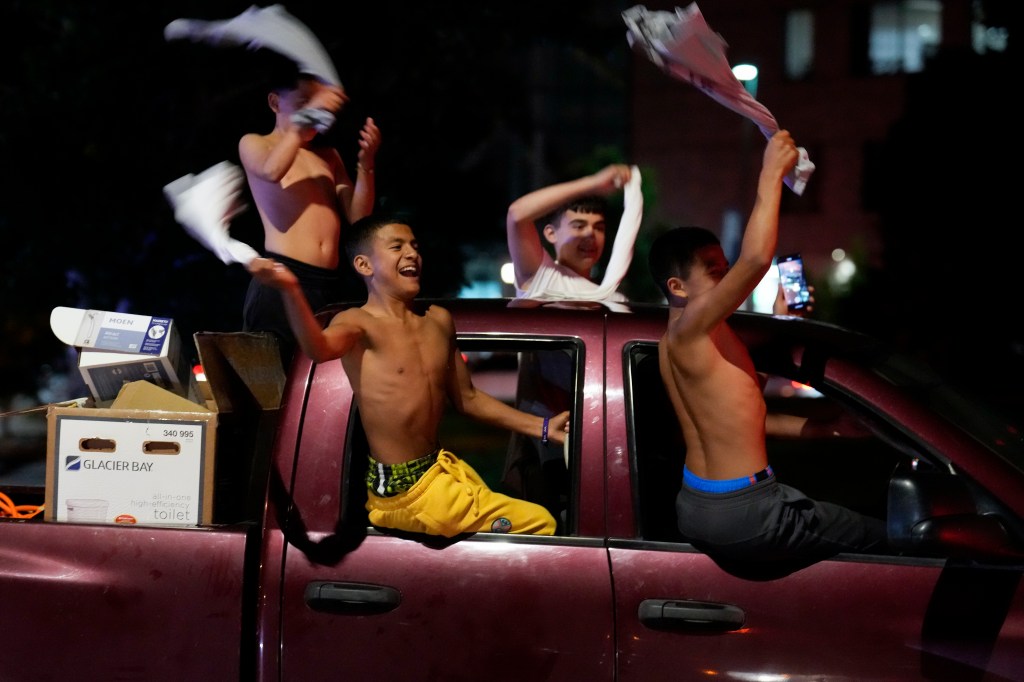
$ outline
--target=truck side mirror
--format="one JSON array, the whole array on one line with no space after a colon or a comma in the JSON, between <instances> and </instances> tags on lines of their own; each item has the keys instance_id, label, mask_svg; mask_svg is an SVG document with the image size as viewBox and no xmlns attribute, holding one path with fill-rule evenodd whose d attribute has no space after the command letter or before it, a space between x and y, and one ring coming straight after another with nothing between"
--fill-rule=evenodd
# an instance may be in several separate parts
<instances>
[{"instance_id":1,"label":"truck side mirror","mask_svg":"<svg viewBox=\"0 0 1024 682\"><path fill-rule=\"evenodd\" d=\"M1012 538L997 516L979 513L965 482L954 475L938 471L899 471L890 478L888 495L887 530L890 546L901 551L907 550L914 554L965 559L995 560L1024 559L1024 550Z\"/></svg>"}]
</instances>

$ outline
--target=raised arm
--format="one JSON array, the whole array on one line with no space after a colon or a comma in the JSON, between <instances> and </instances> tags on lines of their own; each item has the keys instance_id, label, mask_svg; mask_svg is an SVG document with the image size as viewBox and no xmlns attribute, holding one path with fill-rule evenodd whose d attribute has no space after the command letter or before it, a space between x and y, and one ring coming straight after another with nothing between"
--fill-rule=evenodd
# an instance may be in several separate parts
<instances>
[{"instance_id":1,"label":"raised arm","mask_svg":"<svg viewBox=\"0 0 1024 682\"><path fill-rule=\"evenodd\" d=\"M381 140L380 132L372 118L367 118L360 133L359 150L357 158L356 179L354 186L339 159L340 171L336 178L337 183L336 188L341 205L350 224L370 214L375 205L375 159Z\"/></svg>"},{"instance_id":2,"label":"raised arm","mask_svg":"<svg viewBox=\"0 0 1024 682\"><path fill-rule=\"evenodd\" d=\"M246 134L240 139L238 147L239 157L247 175L269 182L278 183L294 161L303 141L302 133L297 125L285 130L275 141L255 133Z\"/></svg>"},{"instance_id":3,"label":"raised arm","mask_svg":"<svg viewBox=\"0 0 1024 682\"><path fill-rule=\"evenodd\" d=\"M746 225L739 255L726 278L731 274L741 280L744 291L741 298L730 308L735 309L751 293L770 267L777 248L779 213L784 178L797 162L798 154L795 144L787 131L782 130L776 133L769 141L765 148L754 207Z\"/></svg>"},{"instance_id":4,"label":"raised arm","mask_svg":"<svg viewBox=\"0 0 1024 682\"><path fill-rule=\"evenodd\" d=\"M689 322L693 329L709 330L737 310L761 281L771 265L777 246L781 193L785 176L795 165L798 159L798 151L788 131L780 130L768 142L763 155L762 168L759 177L756 200L744 232L739 255L718 284L696 302L687 305Z\"/></svg>"},{"instance_id":5,"label":"raised arm","mask_svg":"<svg viewBox=\"0 0 1024 682\"><path fill-rule=\"evenodd\" d=\"M335 316L326 328L321 328L294 274L285 265L266 258L256 258L248 266L249 271L255 279L268 286L278 289L281 293L289 323L299 345L308 356L318 363L340 358L350 351L365 334L363 327L357 321L362 311L358 309L347 310Z\"/></svg>"},{"instance_id":6,"label":"raised arm","mask_svg":"<svg viewBox=\"0 0 1024 682\"><path fill-rule=\"evenodd\" d=\"M532 278L542 263L544 250L535 222L573 199L594 194L606 195L617 189L621 189L630 178L630 167L625 165L610 165L597 173L574 180L545 187L525 195L514 201L508 208L506 226L509 253L514 265L516 284L521 287Z\"/></svg>"}]
</instances>

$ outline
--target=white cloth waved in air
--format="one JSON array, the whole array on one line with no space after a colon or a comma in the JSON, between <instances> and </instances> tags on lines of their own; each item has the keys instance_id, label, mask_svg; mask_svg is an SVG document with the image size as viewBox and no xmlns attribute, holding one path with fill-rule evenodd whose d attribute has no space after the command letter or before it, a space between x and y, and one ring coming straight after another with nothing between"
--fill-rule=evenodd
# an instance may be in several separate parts
<instances>
[{"instance_id":1,"label":"white cloth waved in air","mask_svg":"<svg viewBox=\"0 0 1024 682\"><path fill-rule=\"evenodd\" d=\"M240 199L244 174L240 168L224 160L197 175L189 174L166 185L163 192L174 210L175 218L189 234L217 256L224 264L239 263L247 265L260 255L250 246L229 236L230 220L247 207Z\"/></svg>"},{"instance_id":2,"label":"white cloth waved in air","mask_svg":"<svg viewBox=\"0 0 1024 682\"><path fill-rule=\"evenodd\" d=\"M253 50L264 48L269 49L290 59L297 64L300 72L311 75L329 85L341 86L340 78L327 52L311 30L288 12L283 6L275 4L264 8L253 6L231 19L215 21L182 18L174 20L165 27L164 34L166 40L189 39L214 45L243 46ZM324 132L332 126L335 120L334 114L325 110L302 110L295 115L300 116L299 125L304 123Z\"/></svg>"},{"instance_id":3,"label":"white cloth waved in air","mask_svg":"<svg viewBox=\"0 0 1024 682\"><path fill-rule=\"evenodd\" d=\"M650 11L642 5L637 5L623 12L622 16L627 28L627 40L632 47L646 55L653 63L671 76L692 84L719 103L753 121L768 139L780 129L774 116L752 96L732 72L725 54L728 45L722 37L709 28L697 5L694 1L684 9L676 8L674 12L662 11ZM796 166L786 179L786 184L797 194L801 196L815 167L804 148L798 146L799 158Z\"/></svg>"},{"instance_id":4,"label":"white cloth waved in air","mask_svg":"<svg viewBox=\"0 0 1024 682\"><path fill-rule=\"evenodd\" d=\"M234 18L218 21L208 21L185 18L174 20L165 27L164 35L166 40L190 39L196 42L202 41L214 45L241 45L253 50L267 48L291 59L297 63L301 72L310 74L331 85L341 85L339 76L325 49L309 28L293 16L282 5L274 5L263 8L252 6Z\"/></svg>"}]
</instances>

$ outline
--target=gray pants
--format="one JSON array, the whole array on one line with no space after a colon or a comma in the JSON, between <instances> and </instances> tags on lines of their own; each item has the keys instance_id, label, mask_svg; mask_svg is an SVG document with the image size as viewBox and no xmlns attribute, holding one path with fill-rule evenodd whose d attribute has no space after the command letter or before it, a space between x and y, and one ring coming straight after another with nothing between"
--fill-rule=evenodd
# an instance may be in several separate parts
<instances>
[{"instance_id":1,"label":"gray pants","mask_svg":"<svg viewBox=\"0 0 1024 682\"><path fill-rule=\"evenodd\" d=\"M782 576L844 551L884 553L886 546L885 521L868 517L836 504L812 500L796 489L779 483L774 477L729 493L707 493L683 485L676 498L678 529L694 546L707 554L729 572L756 579L769 579Z\"/></svg>"}]
</instances>

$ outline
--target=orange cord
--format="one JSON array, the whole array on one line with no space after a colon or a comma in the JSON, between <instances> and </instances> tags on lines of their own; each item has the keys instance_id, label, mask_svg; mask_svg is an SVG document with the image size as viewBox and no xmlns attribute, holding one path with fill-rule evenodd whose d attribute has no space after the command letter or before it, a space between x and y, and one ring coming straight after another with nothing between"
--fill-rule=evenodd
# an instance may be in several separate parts
<instances>
[{"instance_id":1,"label":"orange cord","mask_svg":"<svg viewBox=\"0 0 1024 682\"><path fill-rule=\"evenodd\" d=\"M34 517L44 510L44 505L15 505L9 496L0 491L0 518L7 517L26 519Z\"/></svg>"}]
</instances>

